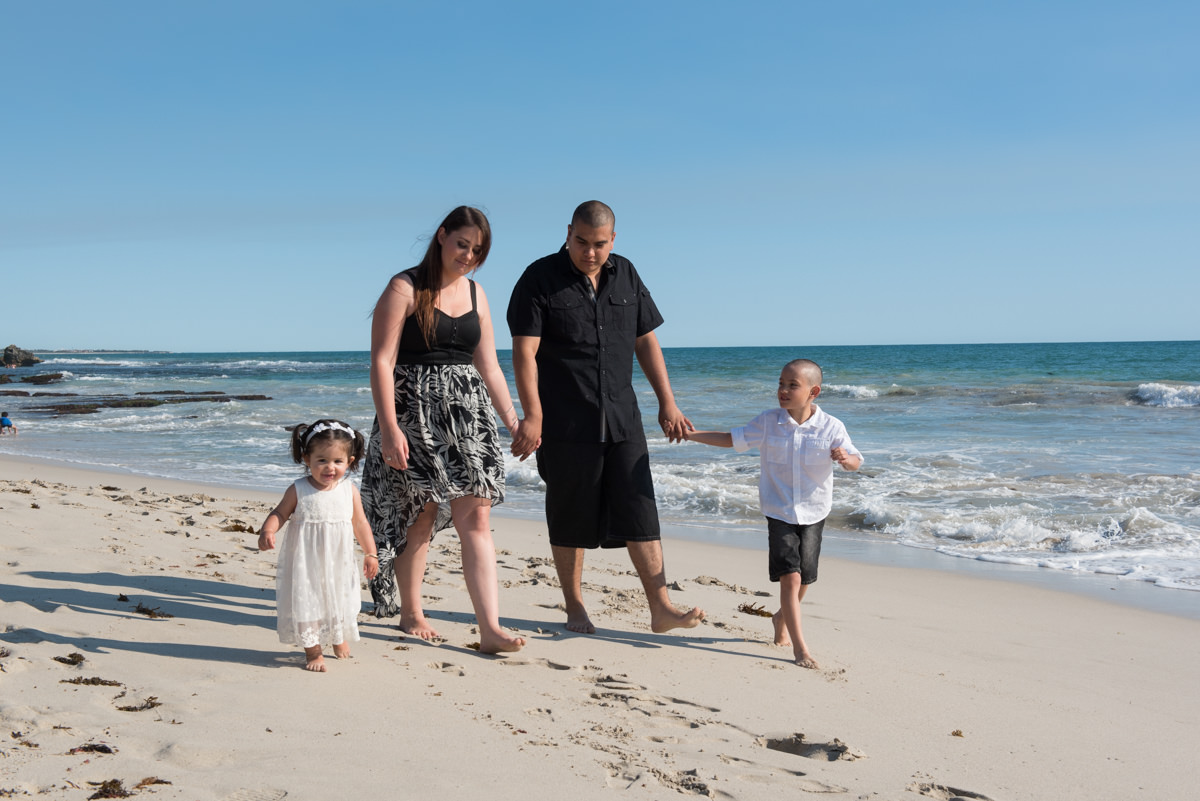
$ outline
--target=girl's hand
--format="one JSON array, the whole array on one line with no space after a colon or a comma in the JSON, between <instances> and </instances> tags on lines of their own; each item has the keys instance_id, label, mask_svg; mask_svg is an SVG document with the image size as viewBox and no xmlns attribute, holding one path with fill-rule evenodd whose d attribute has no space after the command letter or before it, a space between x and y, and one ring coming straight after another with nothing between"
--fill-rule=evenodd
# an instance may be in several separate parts
<instances>
[{"instance_id":1,"label":"girl's hand","mask_svg":"<svg viewBox=\"0 0 1200 801\"><path fill-rule=\"evenodd\" d=\"M406 437L401 431L397 431L394 435L381 433L381 455L385 464L392 469L403 470L407 468L409 451Z\"/></svg>"},{"instance_id":2,"label":"girl's hand","mask_svg":"<svg viewBox=\"0 0 1200 801\"><path fill-rule=\"evenodd\" d=\"M258 546L261 552L262 551L274 549L275 545L275 534L264 531L259 534L258 542Z\"/></svg>"},{"instance_id":3,"label":"girl's hand","mask_svg":"<svg viewBox=\"0 0 1200 801\"><path fill-rule=\"evenodd\" d=\"M364 574L367 579L372 579L378 574L379 570L378 556L367 555L364 560Z\"/></svg>"}]
</instances>

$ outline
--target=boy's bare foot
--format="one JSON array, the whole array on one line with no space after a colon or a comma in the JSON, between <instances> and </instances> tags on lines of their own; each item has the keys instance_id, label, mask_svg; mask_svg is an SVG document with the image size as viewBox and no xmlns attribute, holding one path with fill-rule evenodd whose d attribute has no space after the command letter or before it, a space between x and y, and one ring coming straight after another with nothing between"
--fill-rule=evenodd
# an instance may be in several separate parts
<instances>
[{"instance_id":1,"label":"boy's bare foot","mask_svg":"<svg viewBox=\"0 0 1200 801\"><path fill-rule=\"evenodd\" d=\"M672 606L658 612L652 611L651 630L656 633L663 633L678 628L693 628L703 621L706 616L703 610L694 608L686 612L681 612Z\"/></svg>"},{"instance_id":2,"label":"boy's bare foot","mask_svg":"<svg viewBox=\"0 0 1200 801\"><path fill-rule=\"evenodd\" d=\"M812 658L811 654L806 654L802 655L797 655L795 659L795 664L801 667L814 670L819 669L819 664Z\"/></svg>"},{"instance_id":3,"label":"boy's bare foot","mask_svg":"<svg viewBox=\"0 0 1200 801\"><path fill-rule=\"evenodd\" d=\"M305 669L314 672L327 672L322 653L322 647L319 645L308 648L305 648L305 654L306 662Z\"/></svg>"},{"instance_id":4,"label":"boy's bare foot","mask_svg":"<svg viewBox=\"0 0 1200 801\"><path fill-rule=\"evenodd\" d=\"M576 608L567 607L567 621L565 625L566 629L573 632L587 634L591 634L595 633L595 629L586 610L582 605Z\"/></svg>"},{"instance_id":5,"label":"boy's bare foot","mask_svg":"<svg viewBox=\"0 0 1200 801\"><path fill-rule=\"evenodd\" d=\"M525 638L503 634L496 636L485 636L481 634L481 639L479 651L486 654L509 653L521 650L526 643Z\"/></svg>"},{"instance_id":6,"label":"boy's bare foot","mask_svg":"<svg viewBox=\"0 0 1200 801\"><path fill-rule=\"evenodd\" d=\"M402 611L400 618L400 629L407 634L414 636L426 641L430 641L439 638L439 634L430 625L422 612L416 612L410 615Z\"/></svg>"},{"instance_id":7,"label":"boy's bare foot","mask_svg":"<svg viewBox=\"0 0 1200 801\"><path fill-rule=\"evenodd\" d=\"M781 611L777 611L772 617L772 621L774 630L774 645L779 646L791 646L791 640L786 628L786 625L782 617Z\"/></svg>"},{"instance_id":8,"label":"boy's bare foot","mask_svg":"<svg viewBox=\"0 0 1200 801\"><path fill-rule=\"evenodd\" d=\"M338 659L345 659L351 656L349 644L345 642L333 646L333 656Z\"/></svg>"}]
</instances>

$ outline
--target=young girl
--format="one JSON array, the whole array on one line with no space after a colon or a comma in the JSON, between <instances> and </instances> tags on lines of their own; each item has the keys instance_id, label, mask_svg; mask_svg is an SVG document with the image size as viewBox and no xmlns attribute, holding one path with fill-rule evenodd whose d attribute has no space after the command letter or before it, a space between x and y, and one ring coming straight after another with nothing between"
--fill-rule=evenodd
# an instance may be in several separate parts
<instances>
[{"instance_id":1,"label":"young girl","mask_svg":"<svg viewBox=\"0 0 1200 801\"><path fill-rule=\"evenodd\" d=\"M349 657L348 639L359 640L356 618L362 601L352 540L356 540L366 553L364 574L370 580L379 570L375 543L362 506L359 491L344 475L357 467L365 448L365 438L345 423L325 418L310 425L299 425L293 430L291 447L294 461L305 464L309 474L293 483L262 526L258 543L260 550L274 549L277 531L286 523L290 524L280 552L277 569L277 630L282 643L301 645L305 650L306 670L325 672L322 645L332 644L335 658Z\"/></svg>"}]
</instances>

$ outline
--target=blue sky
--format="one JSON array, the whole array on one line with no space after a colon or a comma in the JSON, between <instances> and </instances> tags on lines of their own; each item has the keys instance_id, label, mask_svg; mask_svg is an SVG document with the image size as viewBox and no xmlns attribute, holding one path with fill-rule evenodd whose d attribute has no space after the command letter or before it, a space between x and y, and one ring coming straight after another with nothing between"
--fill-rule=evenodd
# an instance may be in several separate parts
<instances>
[{"instance_id":1,"label":"blue sky","mask_svg":"<svg viewBox=\"0 0 1200 801\"><path fill-rule=\"evenodd\" d=\"M35 3L0 0L0 272L5 284L0 345L156 349L183 351L364 350L369 347L369 312L390 274L415 264L441 216L460 202L485 208L495 229L492 255L478 276L496 310L499 346L509 344L503 313L513 283L527 263L558 248L576 203L599 197L617 211L616 251L634 260L667 320L658 333L664 345L806 345L1196 339L1200 273L1200 7L1187 2L748 2L489 3L132 1Z\"/></svg>"}]
</instances>

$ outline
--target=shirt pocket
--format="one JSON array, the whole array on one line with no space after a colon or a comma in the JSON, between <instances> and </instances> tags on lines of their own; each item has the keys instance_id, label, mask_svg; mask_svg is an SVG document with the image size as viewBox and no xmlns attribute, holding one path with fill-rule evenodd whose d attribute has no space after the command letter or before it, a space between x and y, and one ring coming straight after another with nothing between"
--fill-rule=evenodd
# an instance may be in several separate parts
<instances>
[{"instance_id":1,"label":"shirt pocket","mask_svg":"<svg viewBox=\"0 0 1200 801\"><path fill-rule=\"evenodd\" d=\"M586 311L583 306L584 300L577 292L564 292L547 298L547 311L550 333L553 337L574 341L579 340L584 330L584 318Z\"/></svg>"},{"instance_id":2,"label":"shirt pocket","mask_svg":"<svg viewBox=\"0 0 1200 801\"><path fill-rule=\"evenodd\" d=\"M831 462L832 439L828 437L814 437L803 437L804 464L809 465L821 465Z\"/></svg>"},{"instance_id":3,"label":"shirt pocket","mask_svg":"<svg viewBox=\"0 0 1200 801\"><path fill-rule=\"evenodd\" d=\"M636 298L622 295L611 295L608 300L607 304L609 324L616 330L632 330L636 329L637 311Z\"/></svg>"},{"instance_id":4,"label":"shirt pocket","mask_svg":"<svg viewBox=\"0 0 1200 801\"><path fill-rule=\"evenodd\" d=\"M763 455L767 463L772 464L788 464L790 460L791 438L783 436L768 436L763 440L762 451Z\"/></svg>"}]
</instances>

